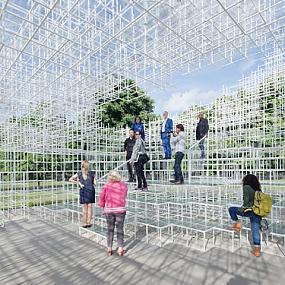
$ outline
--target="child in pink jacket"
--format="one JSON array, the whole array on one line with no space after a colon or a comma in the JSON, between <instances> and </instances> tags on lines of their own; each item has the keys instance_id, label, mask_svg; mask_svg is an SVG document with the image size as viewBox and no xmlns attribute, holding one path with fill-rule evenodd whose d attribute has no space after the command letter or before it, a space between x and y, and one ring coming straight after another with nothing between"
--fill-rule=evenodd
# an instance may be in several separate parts
<instances>
[{"instance_id":1,"label":"child in pink jacket","mask_svg":"<svg viewBox=\"0 0 285 285\"><path fill-rule=\"evenodd\" d=\"M107 255L110 256L112 255L112 249L114 233L115 224L117 228L117 233L118 253L120 256L124 256L125 251L123 247L124 239L124 223L126 212L126 207L127 185L123 182L121 180L119 173L115 171L111 171L108 176L108 181L103 187L99 195L99 199L98 203L99 207L103 208L104 213L106 217L107 225Z\"/></svg>"}]
</instances>

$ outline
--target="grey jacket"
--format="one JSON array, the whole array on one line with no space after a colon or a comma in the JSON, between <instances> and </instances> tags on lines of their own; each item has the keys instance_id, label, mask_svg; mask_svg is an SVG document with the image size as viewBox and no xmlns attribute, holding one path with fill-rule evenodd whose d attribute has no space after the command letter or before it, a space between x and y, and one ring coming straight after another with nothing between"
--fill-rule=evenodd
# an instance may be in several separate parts
<instances>
[{"instance_id":1,"label":"grey jacket","mask_svg":"<svg viewBox=\"0 0 285 285\"><path fill-rule=\"evenodd\" d=\"M141 139L136 139L135 145L134 145L132 154L131 158L131 162L133 162L137 161L139 154L143 154L146 153L145 144L145 142Z\"/></svg>"},{"instance_id":2,"label":"grey jacket","mask_svg":"<svg viewBox=\"0 0 285 285\"><path fill-rule=\"evenodd\" d=\"M185 137L185 133L181 131L180 131L178 135L176 136L171 136L171 143L172 143L174 147L175 153L177 152L181 152L184 153L185 151L185 143L186 145Z\"/></svg>"}]
</instances>

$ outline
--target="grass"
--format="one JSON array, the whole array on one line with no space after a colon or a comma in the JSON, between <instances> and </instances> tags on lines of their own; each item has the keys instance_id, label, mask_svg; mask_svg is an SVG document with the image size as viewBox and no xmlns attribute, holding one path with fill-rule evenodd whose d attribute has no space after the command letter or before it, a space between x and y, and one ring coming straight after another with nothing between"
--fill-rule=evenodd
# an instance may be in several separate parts
<instances>
[{"instance_id":1,"label":"grass","mask_svg":"<svg viewBox=\"0 0 285 285\"><path fill-rule=\"evenodd\" d=\"M16 190L31 189L41 187L61 187L65 185L69 185L70 183L63 181L55 181L49 180L47 181L40 181L38 184L38 181L30 181L26 182L22 181L16 182L2 182L0 185L0 191L3 190Z\"/></svg>"},{"instance_id":2,"label":"grass","mask_svg":"<svg viewBox=\"0 0 285 285\"><path fill-rule=\"evenodd\" d=\"M75 193L68 193L65 191L59 190L51 192L45 191L37 191L26 193L20 194L22 193L14 193L11 195L0 195L0 209L5 210L13 208L18 208L24 206L30 207L44 205L48 205L56 203L61 203L67 201L73 201L77 199L78 195Z\"/></svg>"}]
</instances>

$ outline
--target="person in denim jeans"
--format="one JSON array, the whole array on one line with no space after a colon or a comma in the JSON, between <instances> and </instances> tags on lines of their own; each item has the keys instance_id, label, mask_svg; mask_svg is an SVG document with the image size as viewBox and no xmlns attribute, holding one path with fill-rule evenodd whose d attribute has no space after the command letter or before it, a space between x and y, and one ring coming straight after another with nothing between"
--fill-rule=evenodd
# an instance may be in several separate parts
<instances>
[{"instance_id":1,"label":"person in denim jeans","mask_svg":"<svg viewBox=\"0 0 285 285\"><path fill-rule=\"evenodd\" d=\"M173 144L175 151L175 163L174 165L175 179L170 181L172 183L179 184L183 184L184 180L181 168L181 163L184 156L185 148L185 140L184 127L182 124L178 124L177 126L176 124L176 132L173 134L171 134L171 143Z\"/></svg>"},{"instance_id":2,"label":"person in denim jeans","mask_svg":"<svg viewBox=\"0 0 285 285\"><path fill-rule=\"evenodd\" d=\"M229 213L233 223L232 229L238 232L241 230L242 226L241 222L238 218L238 216L247 217L250 219L251 227L253 242L254 247L251 253L257 257L261 256L260 255L260 248L261 242L260 233L261 221L261 217L255 214L252 209L254 203L255 191L261 191L261 187L257 177L252 174L247 174L243 179L243 203L242 207L229 207Z\"/></svg>"}]
</instances>

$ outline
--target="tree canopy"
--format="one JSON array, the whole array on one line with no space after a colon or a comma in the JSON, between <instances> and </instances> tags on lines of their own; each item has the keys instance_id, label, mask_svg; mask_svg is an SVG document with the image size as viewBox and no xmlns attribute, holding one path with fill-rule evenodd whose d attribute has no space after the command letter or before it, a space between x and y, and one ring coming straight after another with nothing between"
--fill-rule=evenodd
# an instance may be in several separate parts
<instances>
[{"instance_id":1,"label":"tree canopy","mask_svg":"<svg viewBox=\"0 0 285 285\"><path fill-rule=\"evenodd\" d=\"M121 84L121 91L119 94L119 98L115 100L102 105L101 110L102 117L102 121L103 125L112 127L119 126L131 126L135 116L139 115L143 121L148 121L154 119L156 116L153 111L154 107L154 101L140 88L137 85L133 80L124 80ZM114 90L119 89L116 86Z\"/></svg>"}]
</instances>

